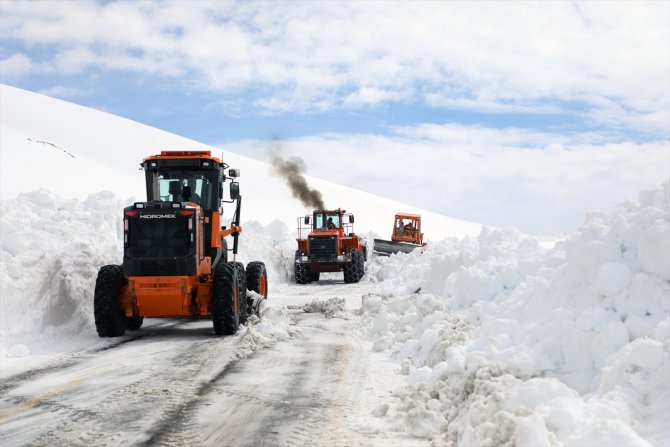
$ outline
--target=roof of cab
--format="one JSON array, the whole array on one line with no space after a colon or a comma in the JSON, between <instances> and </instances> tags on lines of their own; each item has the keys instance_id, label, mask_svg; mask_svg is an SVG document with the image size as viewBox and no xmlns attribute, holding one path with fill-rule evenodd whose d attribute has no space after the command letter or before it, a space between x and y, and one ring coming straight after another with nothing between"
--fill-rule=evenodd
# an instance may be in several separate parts
<instances>
[{"instance_id":1,"label":"roof of cab","mask_svg":"<svg viewBox=\"0 0 670 447\"><path fill-rule=\"evenodd\" d=\"M422 215L406 213L397 212L396 214L396 218L413 219L420 219Z\"/></svg>"},{"instance_id":2,"label":"roof of cab","mask_svg":"<svg viewBox=\"0 0 670 447\"><path fill-rule=\"evenodd\" d=\"M217 163L221 163L221 159L211 156L211 151L161 151L160 154L150 156L143 159L142 162L143 163L149 160L162 159L211 159Z\"/></svg>"}]
</instances>

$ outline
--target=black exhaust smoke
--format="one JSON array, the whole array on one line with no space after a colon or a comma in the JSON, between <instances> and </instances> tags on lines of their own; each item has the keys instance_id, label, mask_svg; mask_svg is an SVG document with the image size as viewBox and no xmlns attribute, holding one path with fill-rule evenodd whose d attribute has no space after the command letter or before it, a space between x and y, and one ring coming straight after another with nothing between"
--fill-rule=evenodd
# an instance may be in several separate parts
<instances>
[{"instance_id":1,"label":"black exhaust smoke","mask_svg":"<svg viewBox=\"0 0 670 447\"><path fill-rule=\"evenodd\" d=\"M321 210L325 208L321 192L315 189L311 189L307 183L304 173L306 172L306 164L301 158L293 156L287 159L282 158L279 152L279 148L275 146L269 152L273 172L278 175L284 178L291 190L293 197L299 199L306 208L313 209L317 209Z\"/></svg>"}]
</instances>

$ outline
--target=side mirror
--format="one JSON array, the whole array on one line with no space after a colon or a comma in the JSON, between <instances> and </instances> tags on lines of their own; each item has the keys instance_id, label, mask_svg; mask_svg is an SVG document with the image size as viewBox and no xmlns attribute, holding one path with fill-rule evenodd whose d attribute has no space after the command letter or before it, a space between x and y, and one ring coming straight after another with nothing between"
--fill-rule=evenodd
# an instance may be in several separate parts
<instances>
[{"instance_id":1,"label":"side mirror","mask_svg":"<svg viewBox=\"0 0 670 447\"><path fill-rule=\"evenodd\" d=\"M240 196L239 183L237 182L231 182L230 187L230 196L232 200L237 200Z\"/></svg>"},{"instance_id":2,"label":"side mirror","mask_svg":"<svg viewBox=\"0 0 670 447\"><path fill-rule=\"evenodd\" d=\"M307 225L311 224L310 223L310 216L305 216L304 220L304 224Z\"/></svg>"},{"instance_id":3,"label":"side mirror","mask_svg":"<svg viewBox=\"0 0 670 447\"><path fill-rule=\"evenodd\" d=\"M349 222L353 224L354 222L354 215L349 215Z\"/></svg>"},{"instance_id":4,"label":"side mirror","mask_svg":"<svg viewBox=\"0 0 670 447\"><path fill-rule=\"evenodd\" d=\"M229 169L228 175L232 178L236 178L240 176L240 170L238 169Z\"/></svg>"}]
</instances>

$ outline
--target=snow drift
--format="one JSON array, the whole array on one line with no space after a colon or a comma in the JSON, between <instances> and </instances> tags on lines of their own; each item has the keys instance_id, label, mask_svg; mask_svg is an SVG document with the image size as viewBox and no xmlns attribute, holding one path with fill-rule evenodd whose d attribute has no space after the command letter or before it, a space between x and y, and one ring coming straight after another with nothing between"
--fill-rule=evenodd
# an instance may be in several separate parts
<instances>
[{"instance_id":1,"label":"snow drift","mask_svg":"<svg viewBox=\"0 0 670 447\"><path fill-rule=\"evenodd\" d=\"M16 355L27 354L25 346L36 338L75 333L92 324L92 310L90 298L98 268L102 265L117 262L122 258L122 246L119 242L122 235L117 209L121 205L113 195L106 193L94 194L82 203L77 200L63 200L45 189L35 192L22 194L15 200L2 202L2 215L0 219L0 292L2 299L0 314L1 353Z\"/></svg>"},{"instance_id":2,"label":"snow drift","mask_svg":"<svg viewBox=\"0 0 670 447\"><path fill-rule=\"evenodd\" d=\"M669 183L665 183L661 189L640 193L638 202L626 201L611 211L590 213L577 233L551 250L542 249L536 241L513 230L491 230L485 227L477 238L451 239L434 245L423 255L416 253L377 260L368 271L380 282L379 294L363 297L363 312L376 350L386 350L400 361L409 386L399 392L397 405L390 412L399 429L449 445L577 445L669 445L670 439L670 258ZM410 293L420 286L421 294Z\"/></svg>"}]
</instances>

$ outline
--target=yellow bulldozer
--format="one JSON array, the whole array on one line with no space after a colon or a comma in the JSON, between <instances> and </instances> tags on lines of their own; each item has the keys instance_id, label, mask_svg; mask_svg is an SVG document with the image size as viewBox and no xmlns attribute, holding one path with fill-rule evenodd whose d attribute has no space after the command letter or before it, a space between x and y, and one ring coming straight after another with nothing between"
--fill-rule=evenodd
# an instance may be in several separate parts
<instances>
[{"instance_id":1,"label":"yellow bulldozer","mask_svg":"<svg viewBox=\"0 0 670 447\"><path fill-rule=\"evenodd\" d=\"M397 212L395 216L391 240L374 239L374 253L381 256L389 256L392 254L401 252L408 253L418 248L426 246L423 240L424 235L421 230L421 215Z\"/></svg>"}]
</instances>

